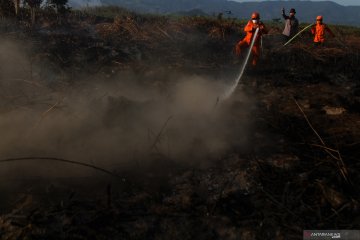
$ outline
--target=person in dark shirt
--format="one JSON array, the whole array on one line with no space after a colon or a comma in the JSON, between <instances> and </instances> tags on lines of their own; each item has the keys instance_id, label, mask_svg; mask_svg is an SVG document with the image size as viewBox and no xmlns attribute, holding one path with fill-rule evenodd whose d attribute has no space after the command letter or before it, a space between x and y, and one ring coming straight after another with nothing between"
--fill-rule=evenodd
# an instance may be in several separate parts
<instances>
[{"instance_id":1,"label":"person in dark shirt","mask_svg":"<svg viewBox=\"0 0 360 240\"><path fill-rule=\"evenodd\" d=\"M294 8L291 8L288 17L285 13L285 9L283 7L282 11L282 15L285 20L285 26L283 31L284 41L286 42L294 36L298 31L299 26L299 22L297 18L295 16L296 12Z\"/></svg>"}]
</instances>

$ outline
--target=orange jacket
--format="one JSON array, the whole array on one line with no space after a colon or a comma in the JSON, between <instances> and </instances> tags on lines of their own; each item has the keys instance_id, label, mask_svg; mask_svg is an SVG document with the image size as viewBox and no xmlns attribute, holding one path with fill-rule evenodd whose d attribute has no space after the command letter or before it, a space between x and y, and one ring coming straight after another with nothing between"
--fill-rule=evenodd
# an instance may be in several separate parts
<instances>
[{"instance_id":1,"label":"orange jacket","mask_svg":"<svg viewBox=\"0 0 360 240\"><path fill-rule=\"evenodd\" d=\"M322 43L325 41L325 31L327 31L330 35L335 36L333 33L325 24L321 23L317 23L316 25L311 28L311 31L314 36L314 42L317 43L319 42Z\"/></svg>"},{"instance_id":2,"label":"orange jacket","mask_svg":"<svg viewBox=\"0 0 360 240\"><path fill-rule=\"evenodd\" d=\"M257 24L255 24L250 20L244 28L245 33L246 31L246 35L244 39L250 46L250 44L252 40L253 34L254 34L257 27L261 28L260 29L258 33L257 37L255 41L255 45L259 45L261 36L262 34L266 34L268 32L265 26L262 22L260 22Z\"/></svg>"}]
</instances>

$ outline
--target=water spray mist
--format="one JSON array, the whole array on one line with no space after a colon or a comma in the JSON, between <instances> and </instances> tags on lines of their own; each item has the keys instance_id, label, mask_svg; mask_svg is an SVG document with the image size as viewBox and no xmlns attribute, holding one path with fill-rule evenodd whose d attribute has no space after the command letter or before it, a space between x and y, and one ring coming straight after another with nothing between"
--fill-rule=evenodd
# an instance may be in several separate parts
<instances>
[{"instance_id":1,"label":"water spray mist","mask_svg":"<svg viewBox=\"0 0 360 240\"><path fill-rule=\"evenodd\" d=\"M251 53L251 51L255 43L259 30L259 28L257 28L253 36L253 38L247 53L245 60L237 77L236 80L230 88L226 90L224 94L221 97L220 95L220 100L224 100L230 97L235 90L239 82L242 77L246 66L250 57Z\"/></svg>"}]
</instances>

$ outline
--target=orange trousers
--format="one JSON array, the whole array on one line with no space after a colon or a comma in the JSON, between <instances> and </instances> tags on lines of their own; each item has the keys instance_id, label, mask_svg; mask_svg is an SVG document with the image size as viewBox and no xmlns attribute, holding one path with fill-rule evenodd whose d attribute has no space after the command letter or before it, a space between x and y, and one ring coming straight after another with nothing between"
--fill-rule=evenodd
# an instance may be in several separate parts
<instances>
[{"instance_id":1,"label":"orange trousers","mask_svg":"<svg viewBox=\"0 0 360 240\"><path fill-rule=\"evenodd\" d=\"M255 66L256 66L258 61L260 57L260 48L261 50L260 44L255 43L251 51L252 53L252 65ZM250 45L246 39L242 39L236 46L236 53L239 57L242 50L243 49L248 48Z\"/></svg>"}]
</instances>

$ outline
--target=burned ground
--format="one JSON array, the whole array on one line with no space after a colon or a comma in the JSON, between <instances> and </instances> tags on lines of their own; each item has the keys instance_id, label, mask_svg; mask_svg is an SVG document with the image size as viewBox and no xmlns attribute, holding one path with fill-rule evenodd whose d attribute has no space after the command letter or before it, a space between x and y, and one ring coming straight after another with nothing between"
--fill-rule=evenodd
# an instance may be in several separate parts
<instances>
[{"instance_id":1,"label":"burned ground","mask_svg":"<svg viewBox=\"0 0 360 240\"><path fill-rule=\"evenodd\" d=\"M242 62L233 56L233 46L241 36L238 31L242 24L234 21L199 18L185 18L177 19L123 13L115 19L73 14L61 26L47 20L30 30L11 21L2 21L1 92L1 159L10 161L1 161L0 239L279 239L302 239L302 229L359 229L359 176L360 108L359 61L360 41L358 29L343 30L341 41L331 38L324 48L314 48L307 33L289 47L281 48L278 40L279 26L272 26L269 36L264 37L264 53L257 69L247 68L239 86L229 100L218 99L222 89L234 81ZM50 157L81 162L109 170L111 175L92 168L36 157ZM34 157L34 160L14 161L23 157ZM342 28L333 26L338 33Z\"/></svg>"}]
</instances>

